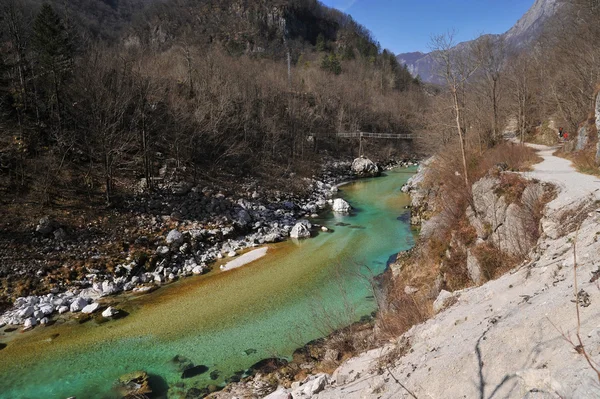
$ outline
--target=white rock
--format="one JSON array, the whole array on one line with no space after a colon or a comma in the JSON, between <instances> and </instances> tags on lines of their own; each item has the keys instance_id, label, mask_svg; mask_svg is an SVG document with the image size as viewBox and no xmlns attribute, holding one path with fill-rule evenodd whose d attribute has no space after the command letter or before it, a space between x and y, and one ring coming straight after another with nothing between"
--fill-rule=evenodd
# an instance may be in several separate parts
<instances>
[{"instance_id":1,"label":"white rock","mask_svg":"<svg viewBox=\"0 0 600 399\"><path fill-rule=\"evenodd\" d=\"M89 314L93 313L98 309L100 305L98 303L94 302L86 306L82 309L82 313Z\"/></svg>"},{"instance_id":2,"label":"white rock","mask_svg":"<svg viewBox=\"0 0 600 399\"><path fill-rule=\"evenodd\" d=\"M39 321L40 325L44 325L48 324L49 320L47 317L44 317Z\"/></svg>"},{"instance_id":3,"label":"white rock","mask_svg":"<svg viewBox=\"0 0 600 399\"><path fill-rule=\"evenodd\" d=\"M174 229L169 232L166 238L167 245L168 244L172 244L179 245L183 243L183 236L179 231Z\"/></svg>"},{"instance_id":4,"label":"white rock","mask_svg":"<svg viewBox=\"0 0 600 399\"><path fill-rule=\"evenodd\" d=\"M32 317L28 317L24 322L24 329L29 329L35 326L37 323L36 319Z\"/></svg>"},{"instance_id":5,"label":"white rock","mask_svg":"<svg viewBox=\"0 0 600 399\"><path fill-rule=\"evenodd\" d=\"M192 269L192 273L196 275L199 275L203 273L204 272L204 268L201 266L197 265Z\"/></svg>"},{"instance_id":6,"label":"white rock","mask_svg":"<svg viewBox=\"0 0 600 399\"><path fill-rule=\"evenodd\" d=\"M453 293L449 292L445 290L442 290L438 295L436 299L433 304L433 309L435 313L437 313L444 309L446 306L446 301L454 296Z\"/></svg>"},{"instance_id":7,"label":"white rock","mask_svg":"<svg viewBox=\"0 0 600 399\"><path fill-rule=\"evenodd\" d=\"M81 311L86 305L87 307L87 300L81 297L77 297L71 304L70 307L70 311L72 312L76 312Z\"/></svg>"},{"instance_id":8,"label":"white rock","mask_svg":"<svg viewBox=\"0 0 600 399\"><path fill-rule=\"evenodd\" d=\"M27 318L33 315L35 311L34 307L32 306L27 306L27 307L19 311L17 315L21 318Z\"/></svg>"},{"instance_id":9,"label":"white rock","mask_svg":"<svg viewBox=\"0 0 600 399\"><path fill-rule=\"evenodd\" d=\"M374 162L367 158L361 158L357 158L353 161L351 169L358 176L362 177L375 176L379 176L381 172L378 166Z\"/></svg>"},{"instance_id":10,"label":"white rock","mask_svg":"<svg viewBox=\"0 0 600 399\"><path fill-rule=\"evenodd\" d=\"M321 229L321 231L326 232L330 231L329 230L326 226L322 226Z\"/></svg>"},{"instance_id":11,"label":"white rock","mask_svg":"<svg viewBox=\"0 0 600 399\"><path fill-rule=\"evenodd\" d=\"M306 238L310 238L311 235L310 230L305 223L299 222L293 227L290 233L290 237L299 239Z\"/></svg>"},{"instance_id":12,"label":"white rock","mask_svg":"<svg viewBox=\"0 0 600 399\"><path fill-rule=\"evenodd\" d=\"M109 307L102 312L102 316L106 318L110 318L114 316L119 312L118 310L113 308L114 307Z\"/></svg>"},{"instance_id":13,"label":"white rock","mask_svg":"<svg viewBox=\"0 0 600 399\"><path fill-rule=\"evenodd\" d=\"M169 249L167 246L159 246L156 251L156 253L163 256L168 254L170 250Z\"/></svg>"},{"instance_id":14,"label":"white rock","mask_svg":"<svg viewBox=\"0 0 600 399\"><path fill-rule=\"evenodd\" d=\"M60 306L58 309L58 313L61 314L63 314L69 311L69 307L65 306Z\"/></svg>"},{"instance_id":15,"label":"white rock","mask_svg":"<svg viewBox=\"0 0 600 399\"><path fill-rule=\"evenodd\" d=\"M229 257L234 257L238 254L234 251L229 251L227 255Z\"/></svg>"},{"instance_id":16,"label":"white rock","mask_svg":"<svg viewBox=\"0 0 600 399\"><path fill-rule=\"evenodd\" d=\"M333 201L333 203L332 210L337 213L349 213L351 209L351 208L350 204L343 199L342 198L338 198Z\"/></svg>"},{"instance_id":17,"label":"white rock","mask_svg":"<svg viewBox=\"0 0 600 399\"><path fill-rule=\"evenodd\" d=\"M40 311L45 315L49 315L53 313L55 309L54 308L52 305L43 305L40 307Z\"/></svg>"},{"instance_id":18,"label":"white rock","mask_svg":"<svg viewBox=\"0 0 600 399\"><path fill-rule=\"evenodd\" d=\"M266 396L262 399L289 399L289 395L288 391L284 388L280 386L277 390Z\"/></svg>"}]
</instances>

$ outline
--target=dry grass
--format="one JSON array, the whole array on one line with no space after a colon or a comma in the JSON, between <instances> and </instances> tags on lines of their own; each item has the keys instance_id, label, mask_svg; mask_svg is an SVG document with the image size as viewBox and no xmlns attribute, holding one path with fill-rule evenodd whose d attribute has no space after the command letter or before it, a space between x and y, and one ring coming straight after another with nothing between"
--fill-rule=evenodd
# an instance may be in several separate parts
<instances>
[{"instance_id":1,"label":"dry grass","mask_svg":"<svg viewBox=\"0 0 600 399\"><path fill-rule=\"evenodd\" d=\"M520 263L521 259L518 257L508 255L494 246L492 243L484 243L473 248L472 252L479 262L483 276L486 281L492 280L501 276L512 269Z\"/></svg>"},{"instance_id":2,"label":"dry grass","mask_svg":"<svg viewBox=\"0 0 600 399\"><path fill-rule=\"evenodd\" d=\"M444 151L438 152L435 160L430 166L423 187L435 193L435 202L430 208L435 209L436 225L431 235L425 239L422 237L414 250L400 259L402 266L387 294L387 305L378 315L377 325L383 334L392 337L402 334L414 325L422 322L432 315L432 305L441 288L453 291L462 289L473 284L467 269L467 248L474 247L477 237L476 231L466 218L466 209L472 201L470 188L465 187L464 180L461 175L462 167L458 149L451 146ZM504 171L526 171L542 160L533 149L513 143L502 143L480 154L473 151L469 151L468 167L470 181L474 182L489 174L496 174L501 180L499 190L512 202L526 201L522 197L528 182L516 174L499 172ZM482 266L485 279L495 278L514 267L520 260L515 257L508 257L490 245L477 247L476 255ZM542 208L535 206L531 209L535 216L535 231L530 234L536 235ZM410 295L405 292L405 287L410 287L414 294Z\"/></svg>"},{"instance_id":3,"label":"dry grass","mask_svg":"<svg viewBox=\"0 0 600 399\"><path fill-rule=\"evenodd\" d=\"M430 301L421 295L410 295L404 292L404 288L400 286L395 286L388 292L386 307L382 310L378 316L377 323L378 330L381 338L394 338L399 336L407 331L413 326L423 322L429 318L432 314Z\"/></svg>"},{"instance_id":4,"label":"dry grass","mask_svg":"<svg viewBox=\"0 0 600 399\"><path fill-rule=\"evenodd\" d=\"M558 151L554 155L570 160L578 171L582 173L591 175L596 176L600 176L600 166L596 165L595 156L595 148L590 148L570 153Z\"/></svg>"}]
</instances>

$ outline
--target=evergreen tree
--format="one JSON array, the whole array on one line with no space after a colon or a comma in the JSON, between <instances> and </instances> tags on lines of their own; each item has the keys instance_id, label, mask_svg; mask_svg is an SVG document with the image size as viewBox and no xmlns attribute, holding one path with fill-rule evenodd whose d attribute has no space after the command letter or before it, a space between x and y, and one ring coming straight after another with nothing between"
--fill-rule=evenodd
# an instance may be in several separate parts
<instances>
[{"instance_id":1,"label":"evergreen tree","mask_svg":"<svg viewBox=\"0 0 600 399\"><path fill-rule=\"evenodd\" d=\"M71 69L73 50L67 30L61 20L59 16L49 4L44 4L36 18L33 25L33 36L32 41L33 47L37 56L37 63L42 72L42 79L48 80L42 83L48 86L47 91L52 94L47 102L48 108L54 108L58 124L58 130L60 131L62 127L62 115L61 90L64 80Z\"/></svg>"},{"instance_id":2,"label":"evergreen tree","mask_svg":"<svg viewBox=\"0 0 600 399\"><path fill-rule=\"evenodd\" d=\"M353 60L355 59L355 55L353 46L349 45L346 45L344 49L344 51L342 57L343 60Z\"/></svg>"},{"instance_id":3,"label":"evergreen tree","mask_svg":"<svg viewBox=\"0 0 600 399\"><path fill-rule=\"evenodd\" d=\"M316 49L318 52L322 52L326 50L326 42L323 33L319 33L318 37L317 35L316 45Z\"/></svg>"},{"instance_id":4,"label":"evergreen tree","mask_svg":"<svg viewBox=\"0 0 600 399\"><path fill-rule=\"evenodd\" d=\"M327 55L326 53L323 58L321 64L321 69L328 71L337 75L341 74L342 70L340 61L338 57L334 54Z\"/></svg>"}]
</instances>

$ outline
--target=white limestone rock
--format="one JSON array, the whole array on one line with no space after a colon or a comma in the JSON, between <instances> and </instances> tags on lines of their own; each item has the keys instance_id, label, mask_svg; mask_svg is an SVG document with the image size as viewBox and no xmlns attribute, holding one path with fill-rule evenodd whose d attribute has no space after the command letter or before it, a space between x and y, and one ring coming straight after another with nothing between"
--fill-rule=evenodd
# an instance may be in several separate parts
<instances>
[{"instance_id":1,"label":"white limestone rock","mask_svg":"<svg viewBox=\"0 0 600 399\"><path fill-rule=\"evenodd\" d=\"M301 221L297 223L296 223L292 229L290 233L290 237L293 238L299 239L310 238L311 234L310 232L311 224L306 221Z\"/></svg>"},{"instance_id":2,"label":"white limestone rock","mask_svg":"<svg viewBox=\"0 0 600 399\"><path fill-rule=\"evenodd\" d=\"M112 307L109 307L102 312L102 316L105 318L110 318L118 314L119 312L118 310Z\"/></svg>"},{"instance_id":3,"label":"white limestone rock","mask_svg":"<svg viewBox=\"0 0 600 399\"><path fill-rule=\"evenodd\" d=\"M70 311L73 312L78 312L82 310L83 308L87 306L88 302L87 300L81 297L76 297L70 306Z\"/></svg>"},{"instance_id":4,"label":"white limestone rock","mask_svg":"<svg viewBox=\"0 0 600 399\"><path fill-rule=\"evenodd\" d=\"M367 158L360 157L355 159L352 164L351 169L354 174L360 177L373 177L380 176L381 172L378 166L374 162Z\"/></svg>"},{"instance_id":5,"label":"white limestone rock","mask_svg":"<svg viewBox=\"0 0 600 399\"><path fill-rule=\"evenodd\" d=\"M81 311L82 313L89 314L93 313L98 309L100 305L98 303L94 302L84 307L83 308Z\"/></svg>"},{"instance_id":6,"label":"white limestone rock","mask_svg":"<svg viewBox=\"0 0 600 399\"><path fill-rule=\"evenodd\" d=\"M349 213L352 208L351 208L350 204L343 199L342 198L338 198L333 201L333 203L332 208L333 212L340 213Z\"/></svg>"}]
</instances>

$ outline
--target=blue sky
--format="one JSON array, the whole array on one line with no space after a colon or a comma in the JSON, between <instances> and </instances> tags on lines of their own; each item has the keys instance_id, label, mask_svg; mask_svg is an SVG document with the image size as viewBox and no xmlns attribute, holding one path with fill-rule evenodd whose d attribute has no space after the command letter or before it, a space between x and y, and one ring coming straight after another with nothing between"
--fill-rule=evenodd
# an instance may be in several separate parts
<instances>
[{"instance_id":1,"label":"blue sky","mask_svg":"<svg viewBox=\"0 0 600 399\"><path fill-rule=\"evenodd\" d=\"M370 30L383 47L398 53L417 51L429 52L428 47L432 34L440 34L452 29L456 30L458 41L470 40L484 33L504 33L533 5L534 0L320 0L326 5L337 8L351 15L357 21Z\"/></svg>"}]
</instances>

